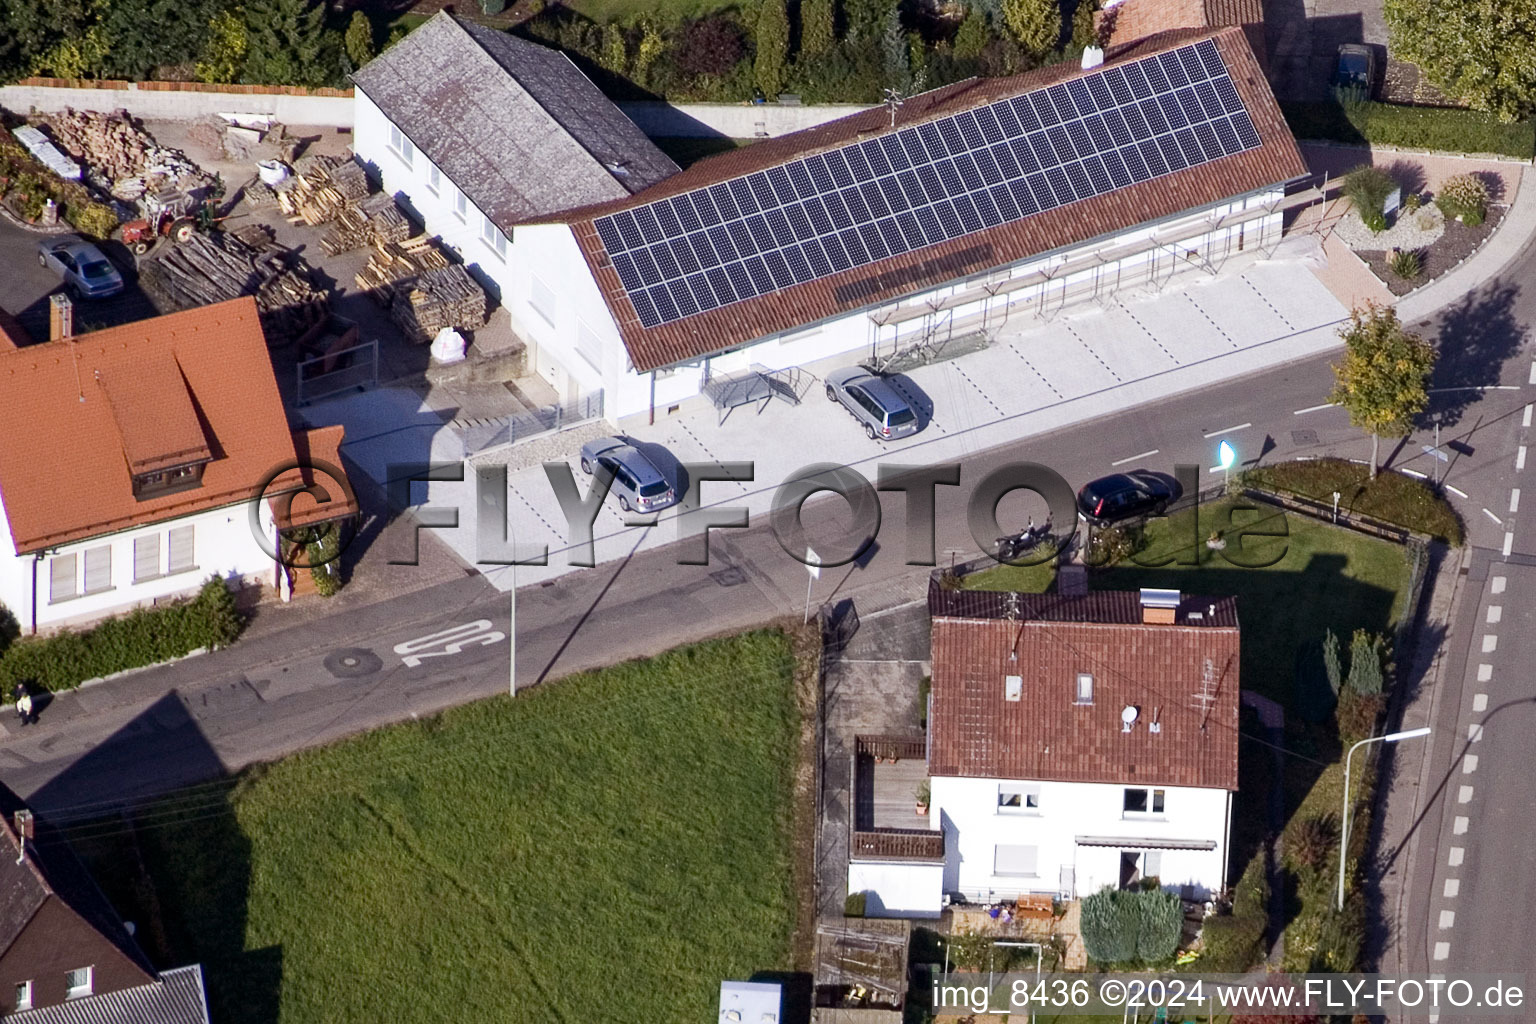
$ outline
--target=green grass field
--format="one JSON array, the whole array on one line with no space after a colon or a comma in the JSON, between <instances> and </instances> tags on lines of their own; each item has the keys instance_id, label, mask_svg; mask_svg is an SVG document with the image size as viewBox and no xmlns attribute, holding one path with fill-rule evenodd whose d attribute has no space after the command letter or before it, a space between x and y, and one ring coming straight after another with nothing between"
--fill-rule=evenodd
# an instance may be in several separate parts
<instances>
[{"instance_id":1,"label":"green grass field","mask_svg":"<svg viewBox=\"0 0 1536 1024\"><path fill-rule=\"evenodd\" d=\"M203 962L216 1019L225 1022L704 1020L715 1012L719 980L791 968L795 921L794 780L800 723L794 692L795 656L785 633L758 631L575 677L508 699L489 700L287 759L248 776L226 800L184 796L139 816L140 845L161 913L146 933L176 963ZM120 835L78 845L126 915L144 921Z\"/></svg>"}]
</instances>

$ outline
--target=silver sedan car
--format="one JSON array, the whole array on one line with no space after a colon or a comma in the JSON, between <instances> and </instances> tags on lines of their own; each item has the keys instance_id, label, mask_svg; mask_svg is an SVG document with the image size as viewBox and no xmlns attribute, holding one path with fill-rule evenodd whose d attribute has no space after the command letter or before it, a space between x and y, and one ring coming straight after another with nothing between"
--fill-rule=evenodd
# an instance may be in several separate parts
<instances>
[{"instance_id":1,"label":"silver sedan car","mask_svg":"<svg viewBox=\"0 0 1536 1024\"><path fill-rule=\"evenodd\" d=\"M884 379L858 366L830 372L826 378L826 394L829 400L840 403L856 420L863 424L866 435L874 440L890 440L918 433L919 423L916 414L904 398Z\"/></svg>"},{"instance_id":2,"label":"silver sedan car","mask_svg":"<svg viewBox=\"0 0 1536 1024\"><path fill-rule=\"evenodd\" d=\"M103 298L117 294L124 289L124 281L117 269L93 243L75 237L45 239L39 246L39 261L42 266L53 270L61 276L68 291L77 298Z\"/></svg>"},{"instance_id":3,"label":"silver sedan car","mask_svg":"<svg viewBox=\"0 0 1536 1024\"><path fill-rule=\"evenodd\" d=\"M654 512L676 505L680 499L675 484L639 449L623 438L608 436L589 441L581 449L580 466L585 473L592 474L599 465L613 475L612 493L617 495L618 504L625 511Z\"/></svg>"}]
</instances>

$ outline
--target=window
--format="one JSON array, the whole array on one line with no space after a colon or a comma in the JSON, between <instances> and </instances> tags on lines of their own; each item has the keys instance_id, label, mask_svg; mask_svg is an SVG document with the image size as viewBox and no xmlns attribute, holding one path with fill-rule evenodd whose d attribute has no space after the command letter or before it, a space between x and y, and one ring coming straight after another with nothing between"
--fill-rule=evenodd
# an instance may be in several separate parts
<instances>
[{"instance_id":1,"label":"window","mask_svg":"<svg viewBox=\"0 0 1536 1024\"><path fill-rule=\"evenodd\" d=\"M464 193L455 187L454 192L454 198L453 202L455 215L462 222L467 221L467 199Z\"/></svg>"},{"instance_id":2,"label":"window","mask_svg":"<svg viewBox=\"0 0 1536 1024\"><path fill-rule=\"evenodd\" d=\"M16 984L16 991L14 1009L18 1011L29 1010L32 1006L32 981L28 980Z\"/></svg>"},{"instance_id":3,"label":"window","mask_svg":"<svg viewBox=\"0 0 1536 1024\"><path fill-rule=\"evenodd\" d=\"M92 991L92 983L93 967L88 966L66 972L66 997L71 999L89 996Z\"/></svg>"},{"instance_id":4,"label":"window","mask_svg":"<svg viewBox=\"0 0 1536 1024\"><path fill-rule=\"evenodd\" d=\"M1033 876L1037 874L1038 848L1032 845L996 845L995 850L994 873L998 875Z\"/></svg>"},{"instance_id":5,"label":"window","mask_svg":"<svg viewBox=\"0 0 1536 1024\"><path fill-rule=\"evenodd\" d=\"M1012 702L1017 702L1021 700L1022 694L1022 676L1014 675L1010 675L1005 678L1005 700Z\"/></svg>"},{"instance_id":6,"label":"window","mask_svg":"<svg viewBox=\"0 0 1536 1024\"><path fill-rule=\"evenodd\" d=\"M441 174L439 169L435 166L429 166L428 173L427 186L430 192L435 195L440 194L441 184Z\"/></svg>"},{"instance_id":7,"label":"window","mask_svg":"<svg viewBox=\"0 0 1536 1024\"><path fill-rule=\"evenodd\" d=\"M160 541L159 534L137 537L134 542L134 582L141 582L157 578L161 575L160 568Z\"/></svg>"},{"instance_id":8,"label":"window","mask_svg":"<svg viewBox=\"0 0 1536 1024\"><path fill-rule=\"evenodd\" d=\"M1040 786L1003 785L999 787L998 802L999 813L1038 813L1040 805Z\"/></svg>"},{"instance_id":9,"label":"window","mask_svg":"<svg viewBox=\"0 0 1536 1024\"><path fill-rule=\"evenodd\" d=\"M1149 789L1137 787L1124 789L1124 813L1129 814L1163 814L1165 806L1165 789Z\"/></svg>"},{"instance_id":10,"label":"window","mask_svg":"<svg viewBox=\"0 0 1536 1024\"><path fill-rule=\"evenodd\" d=\"M91 594L111 589L111 547L107 545L89 549L84 552L84 594Z\"/></svg>"},{"instance_id":11,"label":"window","mask_svg":"<svg viewBox=\"0 0 1536 1024\"><path fill-rule=\"evenodd\" d=\"M407 168L413 167L415 148L411 141L401 131L397 126L391 125L390 130L390 140L389 147Z\"/></svg>"},{"instance_id":12,"label":"window","mask_svg":"<svg viewBox=\"0 0 1536 1024\"><path fill-rule=\"evenodd\" d=\"M578 320L577 345L578 353L595 369L600 369L602 362L602 346L600 338L584 321Z\"/></svg>"},{"instance_id":13,"label":"window","mask_svg":"<svg viewBox=\"0 0 1536 1024\"><path fill-rule=\"evenodd\" d=\"M507 240L505 236L488 216L482 214L482 241L501 259L505 260L507 249Z\"/></svg>"},{"instance_id":14,"label":"window","mask_svg":"<svg viewBox=\"0 0 1536 1024\"><path fill-rule=\"evenodd\" d=\"M1094 677L1088 673L1079 673L1077 677L1076 685L1075 704L1093 704Z\"/></svg>"},{"instance_id":15,"label":"window","mask_svg":"<svg viewBox=\"0 0 1536 1024\"><path fill-rule=\"evenodd\" d=\"M189 489L200 486L204 463L197 463L156 472L136 475L134 479L134 494L137 500L143 500Z\"/></svg>"},{"instance_id":16,"label":"window","mask_svg":"<svg viewBox=\"0 0 1536 1024\"><path fill-rule=\"evenodd\" d=\"M168 573L173 574L196 570L195 549L195 526L191 524L170 529L168 535Z\"/></svg>"},{"instance_id":17,"label":"window","mask_svg":"<svg viewBox=\"0 0 1536 1024\"><path fill-rule=\"evenodd\" d=\"M55 603L71 599L77 596L77 556L73 554L52 557L49 562L50 590L50 602Z\"/></svg>"},{"instance_id":18,"label":"window","mask_svg":"<svg viewBox=\"0 0 1536 1024\"><path fill-rule=\"evenodd\" d=\"M552 290L535 274L530 274L530 292L529 301L532 308L552 327L556 326L557 314L556 298Z\"/></svg>"}]
</instances>

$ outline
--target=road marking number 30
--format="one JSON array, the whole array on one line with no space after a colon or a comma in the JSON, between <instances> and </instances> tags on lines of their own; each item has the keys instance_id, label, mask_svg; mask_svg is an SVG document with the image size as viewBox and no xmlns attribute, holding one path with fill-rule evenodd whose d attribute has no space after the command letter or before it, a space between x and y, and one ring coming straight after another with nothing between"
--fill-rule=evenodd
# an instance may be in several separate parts
<instances>
[{"instance_id":1,"label":"road marking number 30","mask_svg":"<svg viewBox=\"0 0 1536 1024\"><path fill-rule=\"evenodd\" d=\"M490 645L506 639L506 634L492 629L490 620L481 619L474 622L458 625L435 633L398 644L392 650L401 657L405 666L418 668L426 658L443 657L460 653L467 647Z\"/></svg>"}]
</instances>

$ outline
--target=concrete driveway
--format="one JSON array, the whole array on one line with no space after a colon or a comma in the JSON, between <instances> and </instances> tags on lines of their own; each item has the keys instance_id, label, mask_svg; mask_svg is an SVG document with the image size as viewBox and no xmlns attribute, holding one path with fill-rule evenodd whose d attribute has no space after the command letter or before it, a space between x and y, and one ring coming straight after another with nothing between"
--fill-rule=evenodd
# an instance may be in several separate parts
<instances>
[{"instance_id":1,"label":"concrete driveway","mask_svg":"<svg viewBox=\"0 0 1536 1024\"><path fill-rule=\"evenodd\" d=\"M48 341L49 320L48 297L64 289L56 273L39 265L37 250L38 243L50 236L24 229L0 216L0 307L14 315L35 341ZM143 319L155 315L153 307L137 286L132 257L118 242L97 244L123 275L126 286L124 292L110 298L76 302L75 319L77 331L117 325Z\"/></svg>"},{"instance_id":2,"label":"concrete driveway","mask_svg":"<svg viewBox=\"0 0 1536 1024\"><path fill-rule=\"evenodd\" d=\"M1268 50L1271 82L1278 97L1285 100L1314 101L1327 99L1338 46L1345 43L1366 43L1376 51L1378 87L1385 64L1388 39L1382 0L1265 0L1266 46Z\"/></svg>"}]
</instances>

